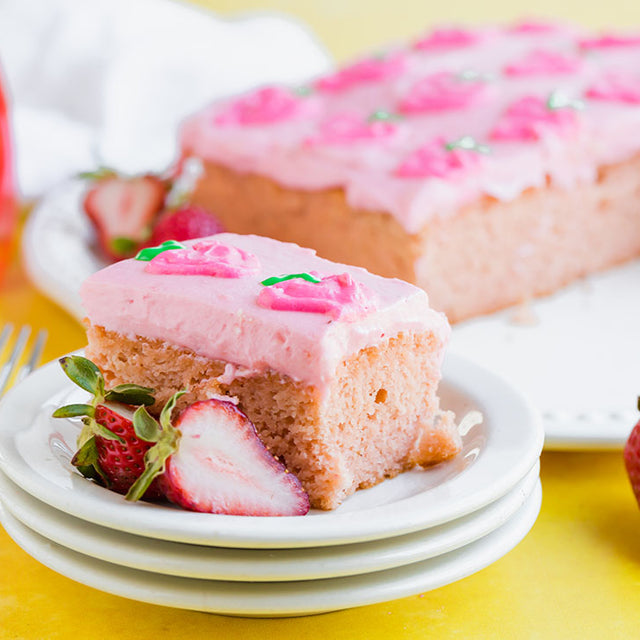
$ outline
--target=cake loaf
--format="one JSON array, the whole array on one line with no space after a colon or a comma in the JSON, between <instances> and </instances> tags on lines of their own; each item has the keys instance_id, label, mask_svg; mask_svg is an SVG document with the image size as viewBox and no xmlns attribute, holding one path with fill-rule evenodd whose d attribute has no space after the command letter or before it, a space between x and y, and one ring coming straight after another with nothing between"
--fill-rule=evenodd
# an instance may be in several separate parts
<instances>
[{"instance_id":1,"label":"cake loaf","mask_svg":"<svg viewBox=\"0 0 640 640\"><path fill-rule=\"evenodd\" d=\"M437 390L449 326L443 314L431 310L425 291L406 283L373 275L363 269L332 263L299 246L262 237L221 234L181 246L172 242L143 250L137 259L124 260L92 275L83 285L81 295L88 318L88 356L100 367L108 385L134 383L155 389L156 410L177 390L189 390L180 400L182 407L195 401L220 396L230 397L255 425L262 441L299 478L314 508L333 509L358 488L368 487L417 465L430 465L455 456L461 444L451 413L440 411Z\"/></svg>"},{"instance_id":2,"label":"cake loaf","mask_svg":"<svg viewBox=\"0 0 640 640\"><path fill-rule=\"evenodd\" d=\"M640 34L590 35L563 25L530 22L508 27L454 28L435 29L405 47L393 47L296 88L268 87L212 105L185 121L181 131L182 157L201 160L203 170L192 199L215 212L229 231L265 235L315 248L322 257L363 266L372 272L413 282L428 291L432 305L456 322L553 291L579 277L640 255Z\"/></svg>"}]
</instances>

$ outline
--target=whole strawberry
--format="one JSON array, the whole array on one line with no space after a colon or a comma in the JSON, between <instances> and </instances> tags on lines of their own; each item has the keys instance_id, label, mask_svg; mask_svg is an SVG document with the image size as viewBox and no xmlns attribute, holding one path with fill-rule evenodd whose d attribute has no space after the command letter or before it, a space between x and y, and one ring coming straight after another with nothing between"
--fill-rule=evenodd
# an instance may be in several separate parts
<instances>
[{"instance_id":1,"label":"whole strawberry","mask_svg":"<svg viewBox=\"0 0 640 640\"><path fill-rule=\"evenodd\" d=\"M133 424L131 406L147 406L153 404L152 389L135 385L120 385L106 391L103 376L97 367L88 359L78 356L69 356L61 359L61 364L68 377L82 388L93 394L90 403L67 405L56 410L52 416L60 418L82 417L84 426L78 439L79 448L72 460L72 464L85 476L118 493L126 494L145 469L144 455L154 444L144 439L144 434L137 434ZM150 485L144 495L145 499L155 499L163 495L157 482Z\"/></svg>"},{"instance_id":2,"label":"whole strawberry","mask_svg":"<svg viewBox=\"0 0 640 640\"><path fill-rule=\"evenodd\" d=\"M624 459L627 472L630 480L631 486L639 506L640 506L640 419L633 429L628 439L624 449ZM640 410L640 398L638 398L638 407Z\"/></svg>"},{"instance_id":3,"label":"whole strawberry","mask_svg":"<svg viewBox=\"0 0 640 640\"><path fill-rule=\"evenodd\" d=\"M167 210L161 214L154 226L149 244L153 246L169 240L184 241L208 236L225 231L221 223L208 211L201 207L187 204L175 210Z\"/></svg>"}]
</instances>

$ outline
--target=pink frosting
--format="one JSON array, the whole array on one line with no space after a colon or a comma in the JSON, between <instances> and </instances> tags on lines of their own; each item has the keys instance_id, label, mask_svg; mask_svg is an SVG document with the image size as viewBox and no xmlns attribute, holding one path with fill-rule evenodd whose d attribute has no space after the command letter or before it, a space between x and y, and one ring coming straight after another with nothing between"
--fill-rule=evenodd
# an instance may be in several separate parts
<instances>
[{"instance_id":1,"label":"pink frosting","mask_svg":"<svg viewBox=\"0 0 640 640\"><path fill-rule=\"evenodd\" d=\"M235 100L227 105L215 118L216 124L224 126L246 126L270 124L280 122L291 118L300 113L302 100L292 94L290 90L277 87L266 87Z\"/></svg>"},{"instance_id":2,"label":"pink frosting","mask_svg":"<svg viewBox=\"0 0 640 640\"><path fill-rule=\"evenodd\" d=\"M508 107L503 116L496 126L491 132L490 136L493 140L504 141L528 142L538 140L550 132L565 133L576 125L577 116L574 109L567 107L552 109L547 106L547 101L536 96L526 96L521 98Z\"/></svg>"},{"instance_id":3,"label":"pink frosting","mask_svg":"<svg viewBox=\"0 0 640 640\"><path fill-rule=\"evenodd\" d=\"M609 74L595 82L586 90L586 96L591 99L606 101L618 102L630 104L640 104L640 77L631 75L626 76L619 74Z\"/></svg>"},{"instance_id":4,"label":"pink frosting","mask_svg":"<svg viewBox=\"0 0 640 640\"><path fill-rule=\"evenodd\" d=\"M417 149L404 160L397 168L396 175L405 178L438 177L436 178L451 179L461 171L467 171L477 167L481 160L481 156L477 151L458 148L447 149L445 140L441 137Z\"/></svg>"},{"instance_id":5,"label":"pink frosting","mask_svg":"<svg viewBox=\"0 0 640 640\"><path fill-rule=\"evenodd\" d=\"M482 39L481 32L469 29L452 27L450 28L441 28L435 29L425 37L416 41L414 44L415 49L423 51L439 51L445 49L467 47L479 43Z\"/></svg>"},{"instance_id":6,"label":"pink frosting","mask_svg":"<svg viewBox=\"0 0 640 640\"><path fill-rule=\"evenodd\" d=\"M582 67L582 60L576 56L563 54L552 51L537 49L527 54L524 58L510 63L505 66L504 73L511 76L554 75L569 74L577 72Z\"/></svg>"},{"instance_id":7,"label":"pink frosting","mask_svg":"<svg viewBox=\"0 0 640 640\"><path fill-rule=\"evenodd\" d=\"M597 37L584 38L579 41L579 47L586 50L609 49L631 47L640 47L640 34L605 34Z\"/></svg>"},{"instance_id":8,"label":"pink frosting","mask_svg":"<svg viewBox=\"0 0 640 640\"><path fill-rule=\"evenodd\" d=\"M240 278L256 274L260 268L259 260L255 255L242 249L215 241L200 241L185 249L168 250L159 254L146 264L145 270L149 273L165 275L200 275L227 278Z\"/></svg>"},{"instance_id":9,"label":"pink frosting","mask_svg":"<svg viewBox=\"0 0 640 640\"><path fill-rule=\"evenodd\" d=\"M370 122L349 114L338 114L320 124L318 133L306 139L305 144L310 146L319 145L348 145L358 142L391 137L396 131L397 127L393 123L379 120Z\"/></svg>"},{"instance_id":10,"label":"pink frosting","mask_svg":"<svg viewBox=\"0 0 640 640\"><path fill-rule=\"evenodd\" d=\"M481 81L460 79L457 75L447 72L440 72L421 79L411 87L409 91L401 100L399 104L399 111L406 114L463 109L478 103L486 95L486 84Z\"/></svg>"},{"instance_id":11,"label":"pink frosting","mask_svg":"<svg viewBox=\"0 0 640 640\"><path fill-rule=\"evenodd\" d=\"M332 380L338 366L349 356L401 333L432 331L438 348L442 350L449 334L448 325L443 315L430 309L426 292L399 280L378 277L360 268L333 263L317 257L313 251L266 238L225 233L196 242L186 241L187 246L215 241L256 257L260 266L258 273L240 278L225 278L200 275L158 275L145 271L145 261L124 260L95 273L82 286L81 295L84 308L91 323L130 337L143 336L187 348L206 358L223 360L231 364L226 379L272 370L315 385L321 393ZM340 285L338 297L345 309L336 320L330 313L305 313L265 308L256 301L269 288L260 283L273 275L292 272L317 272L329 277L328 284L346 279L344 273L358 285L350 303L349 286ZM358 295L370 291L376 300L375 309L366 293L364 302ZM350 314L348 310L366 307L367 313Z\"/></svg>"},{"instance_id":12,"label":"pink frosting","mask_svg":"<svg viewBox=\"0 0 640 640\"><path fill-rule=\"evenodd\" d=\"M544 103L554 91L566 96L569 104L586 96L591 88L603 96L601 79L611 75L626 77L640 76L640 46L613 46L619 39L597 40L606 47L592 52L579 50L578 41L587 40L588 32L557 24L550 29L524 28L521 35L508 28L490 29L437 30L430 39L433 56L410 46L396 49L405 62L399 74L351 85L348 91L316 91L302 100L301 111L278 125L224 126L215 123L215 116L227 103L217 103L188 119L181 130L183 154L192 155L241 173L264 176L289 189L314 191L341 188L350 207L361 210L388 211L408 233L419 233L433 218L455 214L461 208L486 196L509 202L528 189L543 187L550 181L557 187L574 188L596 179L600 166L622 162L640 153L640 111L632 101L592 97L578 113L570 107L548 110ZM479 141L493 140L492 153L472 170L453 171L446 180L406 179L397 169L420 146L439 137L453 141L468 135ZM505 66L525 59L536 50L581 59L581 67L572 73L541 73L516 79L503 73ZM403 99L405 108L401 119L381 120L371 126L369 119L374 112L396 114ZM423 79L435 76L443 78L444 86ZM523 101L525 106L521 113L510 106Z\"/></svg>"},{"instance_id":13,"label":"pink frosting","mask_svg":"<svg viewBox=\"0 0 640 640\"><path fill-rule=\"evenodd\" d=\"M315 84L316 88L322 91L333 92L343 91L364 83L376 82L394 77L401 74L405 65L405 57L400 53L394 53L384 57L374 57L359 61L332 74L319 79Z\"/></svg>"},{"instance_id":14,"label":"pink frosting","mask_svg":"<svg viewBox=\"0 0 640 640\"><path fill-rule=\"evenodd\" d=\"M362 284L354 280L349 273L321 277L316 273L312 273L321 280L318 284L302 279L292 279L266 287L260 291L257 300L259 305L269 309L316 313L325 314L336 320L358 320L377 309L377 300L371 291Z\"/></svg>"}]
</instances>

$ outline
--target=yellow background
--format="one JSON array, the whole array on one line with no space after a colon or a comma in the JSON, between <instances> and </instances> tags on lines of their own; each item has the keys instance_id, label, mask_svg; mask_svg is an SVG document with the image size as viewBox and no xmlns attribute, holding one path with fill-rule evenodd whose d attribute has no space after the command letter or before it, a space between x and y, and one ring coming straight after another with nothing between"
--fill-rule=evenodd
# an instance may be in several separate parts
<instances>
[{"instance_id":1,"label":"yellow background","mask_svg":"<svg viewBox=\"0 0 640 640\"><path fill-rule=\"evenodd\" d=\"M100 593L53 573L27 556L0 530L0 638L37 640L91 637L122 640L155 638L180 639L283 638L308 639L349 638L386 639L405 638L534 638L639 638L640 630L640 513L628 485L620 452L596 453L545 453L542 458L543 510L531 533L514 551L480 573L433 592L388 603L308 618L277 620L236 619L147 605ZM483 2L341 2L337 0L273 2L213 2L204 0L199 3L224 12L275 7L308 21L338 60L393 39L411 36L435 21L501 21L532 13L562 17L593 26L640 26L640 2L539 2L534 6L495 0ZM47 327L51 333L44 358L51 359L84 344L81 326L30 287L16 264L0 293L0 323L9 321Z\"/></svg>"},{"instance_id":2,"label":"yellow background","mask_svg":"<svg viewBox=\"0 0 640 640\"><path fill-rule=\"evenodd\" d=\"M501 0L284 0L277 1L261 0L246 1L194 0L194 4L226 14L248 10L274 10L295 16L308 23L337 59L343 60L384 43L414 36L428 26L438 23L452 23L505 22L524 17L551 17L596 28L607 26L622 28L640 26L640 2L632 0L539 0L532 2Z\"/></svg>"}]
</instances>

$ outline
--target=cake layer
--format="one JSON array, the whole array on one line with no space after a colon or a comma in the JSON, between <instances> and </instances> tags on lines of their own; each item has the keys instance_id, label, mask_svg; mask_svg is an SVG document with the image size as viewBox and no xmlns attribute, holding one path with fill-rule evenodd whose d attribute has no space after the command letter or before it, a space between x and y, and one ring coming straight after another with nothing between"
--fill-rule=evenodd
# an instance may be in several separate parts
<instances>
[{"instance_id":1,"label":"cake layer","mask_svg":"<svg viewBox=\"0 0 640 640\"><path fill-rule=\"evenodd\" d=\"M272 369L233 379L224 374L230 363L206 358L171 342L139 336L125 336L96 325L89 325L87 355L103 370L108 386L131 382L156 388L157 410L177 390L188 388L189 392L180 401L180 406L217 395L230 396L237 399L239 408L251 419L269 450L284 461L288 469L296 474L316 508L333 509L358 488L368 487L417 465L429 465L452 457L460 450L460 440L451 414L439 412L437 393L443 344L433 332L399 334L353 354L338 366L324 394L320 394L316 388Z\"/></svg>"},{"instance_id":2,"label":"cake layer","mask_svg":"<svg viewBox=\"0 0 640 640\"><path fill-rule=\"evenodd\" d=\"M265 238L221 234L198 243L240 251L249 256L249 274L241 277L215 277L198 273L152 272L158 260L175 252L169 251L150 262L127 260L112 265L93 275L84 283L81 293L83 304L91 323L130 338L138 336L163 340L210 359L222 360L228 363L226 375L229 379L272 370L323 389L332 380L336 370L348 357L399 333L432 332L443 346L450 330L444 316L430 309L427 297L420 289L401 281L381 278L358 268L333 263L317 257L313 251ZM347 308L339 298L302 301L311 304L333 304L331 313L306 312L272 307L289 302L273 298L282 295L279 288L261 284L267 278L309 271L328 280L318 289L328 295L353 293L355 304L364 304L363 311L352 317L339 316ZM352 281L337 292L326 287L338 286L335 275ZM183 265L168 265L159 268L182 269ZM186 243L194 252L197 243Z\"/></svg>"},{"instance_id":3,"label":"cake layer","mask_svg":"<svg viewBox=\"0 0 640 640\"><path fill-rule=\"evenodd\" d=\"M571 191L553 184L527 191L517 201L509 203L486 197L461 209L456 215L432 220L418 234L408 234L389 212L351 209L342 189L311 191L285 189L269 178L242 173L205 161L203 175L193 195L193 201L215 211L226 228L242 233L252 232L315 247L320 254L332 260L352 263L384 276L401 278L427 289L432 307L446 313L450 321L455 322L549 293L579 277L625 261L640 255L640 155L628 161L600 168L597 179Z\"/></svg>"}]
</instances>

